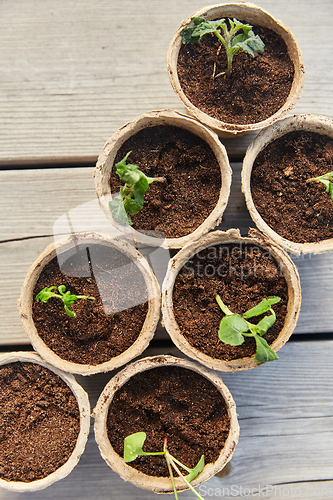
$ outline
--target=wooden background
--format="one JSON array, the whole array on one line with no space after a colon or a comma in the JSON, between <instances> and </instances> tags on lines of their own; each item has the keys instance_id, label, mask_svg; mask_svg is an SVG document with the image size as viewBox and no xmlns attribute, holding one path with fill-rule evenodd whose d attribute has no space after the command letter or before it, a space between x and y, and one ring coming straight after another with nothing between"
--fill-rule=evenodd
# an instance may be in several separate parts
<instances>
[{"instance_id":1,"label":"wooden background","mask_svg":"<svg viewBox=\"0 0 333 500\"><path fill-rule=\"evenodd\" d=\"M149 110L167 108L185 111L171 89L166 69L166 55L169 43L180 22L205 4L197 0L1 0L0 9L0 349L15 350L30 343L21 325L16 305L23 280L30 265L53 239L54 226L59 218L78 209L82 215L93 210L96 217L84 219L87 226L107 229L107 223L97 208L92 173L95 162L106 140L120 126ZM294 259L300 274L303 296L300 318L292 339L280 350L280 360L249 372L221 375L236 399L241 429L240 440L233 458L225 473L208 481L199 491L206 498L314 498L333 498L332 367L333 350L331 308L333 293L333 252L318 256L301 256ZM257 3L283 22L295 35L302 51L306 73L304 93L295 108L294 113L312 113L333 117L333 58L331 46L333 13L333 0L261 0ZM68 478L42 492L31 494L16 494L1 490L0 499L89 499L154 499L157 495L142 491L122 482L102 461L92 436L78 466ZM224 141L234 170L231 198L220 228L239 227L244 235L252 225L240 189L240 174L242 158L255 133ZM112 374L80 380L89 392L93 406L103 386ZM167 336L160 326L155 343L146 353L177 352L161 340ZM188 499L193 495L185 491L179 498Z\"/></svg>"}]
</instances>

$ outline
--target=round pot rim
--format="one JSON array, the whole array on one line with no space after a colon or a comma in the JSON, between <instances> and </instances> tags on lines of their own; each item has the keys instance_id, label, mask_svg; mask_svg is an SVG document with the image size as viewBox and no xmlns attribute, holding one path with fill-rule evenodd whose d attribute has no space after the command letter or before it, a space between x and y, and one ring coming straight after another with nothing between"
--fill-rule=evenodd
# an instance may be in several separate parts
<instances>
[{"instance_id":1,"label":"round pot rim","mask_svg":"<svg viewBox=\"0 0 333 500\"><path fill-rule=\"evenodd\" d=\"M201 375L210 381L219 390L226 404L230 421L230 431L224 447L221 451L219 458L213 463L206 464L202 472L190 483L195 487L208 479L218 472L230 461L239 438L239 428L235 403L229 390L217 374L189 360L168 355L158 355L141 359L130 364L112 378L105 387L100 396L92 415L95 420L94 426L95 436L101 455L108 465L125 480L140 488L153 491L157 493L173 493L170 478L149 476L135 469L126 463L113 449L107 436L106 424L109 407L116 392L122 386L135 374L163 366L177 366L189 369ZM181 478L175 477L177 492L187 489Z\"/></svg>"},{"instance_id":2,"label":"round pot rim","mask_svg":"<svg viewBox=\"0 0 333 500\"><path fill-rule=\"evenodd\" d=\"M144 257L124 239L117 237L113 238L94 232L88 232L69 235L48 246L31 266L22 285L21 295L18 301L18 306L23 326L35 350L48 362L66 372L83 375L90 375L110 371L125 364L144 351L149 344L155 332L160 316L161 299L160 288L156 278ZM85 243L100 244L117 249L129 258L138 266L144 278L147 287L148 297L148 311L139 336L127 350L105 362L96 365L88 364L82 364L66 360L57 355L53 350L46 345L39 335L32 318L33 290L43 269L59 252L64 252L79 243Z\"/></svg>"},{"instance_id":3,"label":"round pot rim","mask_svg":"<svg viewBox=\"0 0 333 500\"><path fill-rule=\"evenodd\" d=\"M219 231L211 232L199 241L185 247L171 260L162 286L162 316L164 325L176 346L186 355L211 369L223 372L246 370L251 369L262 364L254 361L255 356L239 358L232 360L213 358L192 346L181 333L173 312L173 287L179 271L186 261L198 252L212 245L234 243L243 243L254 244L268 251L280 265L288 287L288 299L287 312L283 328L271 346L274 351L278 351L287 341L291 335L296 325L301 305L301 292L299 276L296 267L288 255L278 246L255 229L250 229L248 236L242 237L238 229L231 229L225 232Z\"/></svg>"},{"instance_id":4,"label":"round pot rim","mask_svg":"<svg viewBox=\"0 0 333 500\"><path fill-rule=\"evenodd\" d=\"M244 195L246 204L253 221L261 232L271 239L285 250L296 255L312 253L318 254L331 251L333 247L333 237L319 242L305 243L300 243L289 240L281 236L263 220L254 203L251 192L251 176L253 164L258 154L270 143L289 132L297 130L305 130L329 136L333 139L333 120L324 116L311 114L295 114L276 122L275 124L260 132L249 146L243 161L241 177L241 188Z\"/></svg>"},{"instance_id":5,"label":"round pot rim","mask_svg":"<svg viewBox=\"0 0 333 500\"><path fill-rule=\"evenodd\" d=\"M212 5L196 10L191 16L182 21L170 43L167 55L167 68L171 85L178 97L186 108L188 112L198 120L217 132L222 137L231 137L252 131L264 128L270 125L287 114L290 110L294 108L297 101L302 95L304 84L304 66L301 51L297 41L293 34L277 19L264 9L250 2L227 2ZM285 40L290 58L294 65L295 75L290 93L284 104L271 116L259 122L246 124L236 124L223 121L212 117L195 106L186 96L181 86L178 78L177 65L179 51L182 44L180 33L185 26L191 23L191 17L206 17L209 19L215 19L221 17L235 17L240 16L229 13L221 15L221 11L230 9L237 12L241 10L245 11L245 20L254 24L253 21L246 19L252 11L255 20L259 15L263 26L271 28L279 34Z\"/></svg>"},{"instance_id":6,"label":"round pot rim","mask_svg":"<svg viewBox=\"0 0 333 500\"><path fill-rule=\"evenodd\" d=\"M180 248L191 241L200 237L219 224L229 199L232 173L226 149L219 139L217 134L192 117L171 109L161 109L146 112L118 129L106 142L96 164L93 175L98 202L110 223L120 231L130 236L135 242L153 247L172 248ZM154 237L134 229L129 226L122 226L113 219L109 206L111 199L111 190L109 178L117 152L124 142L134 134L145 128L163 124L177 126L188 130L204 140L212 150L219 164L221 172L221 188L219 198L215 207L209 215L193 232L181 237L173 238L163 237Z\"/></svg>"},{"instance_id":7,"label":"round pot rim","mask_svg":"<svg viewBox=\"0 0 333 500\"><path fill-rule=\"evenodd\" d=\"M67 373L48 363L40 357L37 353L31 352L18 352L13 352L0 354L0 365L8 364L19 361L22 362L28 362L40 365L58 375L67 385L71 390L76 398L78 404L80 415L80 430L75 447L71 455L67 461L55 471L43 478L26 483L17 481L7 481L0 478L0 487L9 490L19 492L37 491L46 488L55 482L64 478L70 473L77 464L84 451L90 430L90 405L88 395L81 386L75 379L73 375Z\"/></svg>"}]
</instances>

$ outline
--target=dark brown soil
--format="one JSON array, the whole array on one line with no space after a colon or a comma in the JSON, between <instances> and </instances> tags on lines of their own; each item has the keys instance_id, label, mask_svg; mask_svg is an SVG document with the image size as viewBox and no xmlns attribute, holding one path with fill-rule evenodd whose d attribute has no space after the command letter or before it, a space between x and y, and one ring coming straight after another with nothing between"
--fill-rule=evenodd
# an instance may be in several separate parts
<instances>
[{"instance_id":1,"label":"dark brown soil","mask_svg":"<svg viewBox=\"0 0 333 500\"><path fill-rule=\"evenodd\" d=\"M230 427L230 422L223 397L210 381L193 371L179 367L170 366L155 368L134 376L118 390L110 406L107 424L109 440L117 453L123 457L123 442L125 437L135 432L144 431L147 435L143 451L163 451L163 444L166 436L169 452L182 463L187 466L193 468L204 453L205 463L214 462L218 457L226 441ZM128 464L149 475L156 476L169 476L165 458L161 456L143 456Z\"/></svg>"},{"instance_id":2,"label":"dark brown soil","mask_svg":"<svg viewBox=\"0 0 333 500\"><path fill-rule=\"evenodd\" d=\"M79 408L75 397L72 392L62 379L50 371L36 364L25 362L17 362L0 367L0 478L7 481L14 481L29 482L43 478L54 472L68 460L75 447L80 428Z\"/></svg>"},{"instance_id":3,"label":"dark brown soil","mask_svg":"<svg viewBox=\"0 0 333 500\"><path fill-rule=\"evenodd\" d=\"M141 171L151 177L165 177L166 182L153 182L146 193L144 205L138 214L131 216L134 228L143 231L155 231L168 238L179 237L189 234L202 224L216 206L219 197L221 186L221 177L220 168L214 154L210 148L201 138L182 128L166 125L145 128L127 140L118 151L115 162L122 160L127 153L132 150L127 162L138 165ZM114 169L111 175L110 181L112 194L118 192L121 183Z\"/></svg>"},{"instance_id":4,"label":"dark brown soil","mask_svg":"<svg viewBox=\"0 0 333 500\"><path fill-rule=\"evenodd\" d=\"M218 50L221 44L215 35L211 34L205 35L200 43L192 43L181 46L178 59L178 78L183 91L189 100L198 108L212 117L227 123L242 124L257 123L271 116L282 107L289 95L294 77L294 66L289 57L286 45L282 38L274 31L261 27L253 27L254 33L260 36L265 44L264 54L259 54L254 58L240 50L234 55L231 76L222 75L213 77L214 66L216 76L227 70L227 58L224 48L218 55Z\"/></svg>"},{"instance_id":5,"label":"dark brown soil","mask_svg":"<svg viewBox=\"0 0 333 500\"><path fill-rule=\"evenodd\" d=\"M73 294L96 297L95 301L83 299L76 301L70 308L76 312L76 317L69 317L66 313L61 299L52 298L46 303L33 301L33 320L41 338L57 355L66 360L78 363L95 365L103 363L120 354L130 347L140 334L148 309L146 285L142 274L135 264L117 250L98 245L90 245L87 255L87 247L82 245L77 248L77 253L69 252L62 254L61 271L56 257L44 269L39 278L34 291L34 297L45 287L64 285Z\"/></svg>"},{"instance_id":6,"label":"dark brown soil","mask_svg":"<svg viewBox=\"0 0 333 500\"><path fill-rule=\"evenodd\" d=\"M224 315L215 299L217 293L233 313L243 314L247 310L255 306L264 298L275 295L281 297L281 301L273 306L276 314L277 320L264 336L269 345L274 341L283 327L287 308L288 296L287 284L281 273L279 265L268 251L256 246L227 244L210 247L198 253L182 267L176 279L173 292L173 303L175 318L180 328L182 334L191 345L200 351L213 358L225 360L232 360L254 355L256 350L255 339L246 336L244 343L239 346L229 346L220 341L218 335L219 324ZM251 322L257 323L259 318L251 318Z\"/></svg>"},{"instance_id":7,"label":"dark brown soil","mask_svg":"<svg viewBox=\"0 0 333 500\"><path fill-rule=\"evenodd\" d=\"M289 240L300 243L318 242L333 237L333 202L329 193L325 193L325 186L321 183L314 182L306 183L308 179L333 171L333 140L327 136L305 131L294 131L286 134L268 145L264 150L260 152L254 163L251 178L251 191L254 203L261 216L270 227L283 237Z\"/></svg>"}]
</instances>

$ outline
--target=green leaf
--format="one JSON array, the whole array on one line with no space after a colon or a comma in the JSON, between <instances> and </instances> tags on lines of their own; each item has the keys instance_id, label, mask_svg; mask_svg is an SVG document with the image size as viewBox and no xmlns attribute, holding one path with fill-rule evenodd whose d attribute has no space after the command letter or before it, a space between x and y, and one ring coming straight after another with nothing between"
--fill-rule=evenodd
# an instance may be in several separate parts
<instances>
[{"instance_id":1,"label":"green leaf","mask_svg":"<svg viewBox=\"0 0 333 500\"><path fill-rule=\"evenodd\" d=\"M78 299L77 295L72 294L68 291L63 297L63 302L67 305L69 306L73 304ZM86 298L85 296L84 298Z\"/></svg>"},{"instance_id":2,"label":"green leaf","mask_svg":"<svg viewBox=\"0 0 333 500\"><path fill-rule=\"evenodd\" d=\"M64 285L60 285L59 287L58 285L58 290L61 295L62 295L64 294L66 290L66 286Z\"/></svg>"},{"instance_id":3,"label":"green leaf","mask_svg":"<svg viewBox=\"0 0 333 500\"><path fill-rule=\"evenodd\" d=\"M131 153L131 151L129 151L121 161L115 164L116 170L116 172L121 180L125 183L132 185L133 185L139 180L141 172L140 173L139 168L137 165L133 164L128 164L126 163L127 159Z\"/></svg>"},{"instance_id":4,"label":"green leaf","mask_svg":"<svg viewBox=\"0 0 333 500\"><path fill-rule=\"evenodd\" d=\"M246 39L246 35L243 33L241 33L237 35L232 39L232 47L241 43Z\"/></svg>"},{"instance_id":5,"label":"green leaf","mask_svg":"<svg viewBox=\"0 0 333 500\"><path fill-rule=\"evenodd\" d=\"M264 44L261 39L257 34L255 37L252 31L253 36L250 38L248 38L241 42L238 42L236 46L239 49L241 49L245 52L253 57L255 56L255 52L260 52L261 54L264 50Z\"/></svg>"},{"instance_id":6,"label":"green leaf","mask_svg":"<svg viewBox=\"0 0 333 500\"><path fill-rule=\"evenodd\" d=\"M165 455L165 451L159 452L144 452L142 448L146 439L146 432L138 432L127 436L124 440L124 452L123 457L125 462L130 462L134 460L141 455L148 455L152 456L157 455Z\"/></svg>"},{"instance_id":7,"label":"green leaf","mask_svg":"<svg viewBox=\"0 0 333 500\"><path fill-rule=\"evenodd\" d=\"M247 45L255 52L263 53L264 51L265 45L263 41L261 39L259 35L254 35L253 31L252 34L247 41Z\"/></svg>"},{"instance_id":8,"label":"green leaf","mask_svg":"<svg viewBox=\"0 0 333 500\"><path fill-rule=\"evenodd\" d=\"M144 197L146 190L142 190L138 188L135 186L133 191L134 197L135 200L140 207L140 210L143 206L144 202Z\"/></svg>"},{"instance_id":9,"label":"green leaf","mask_svg":"<svg viewBox=\"0 0 333 500\"><path fill-rule=\"evenodd\" d=\"M71 317L75 317L76 315L77 314L73 311L71 311L67 305L68 304L64 304L64 308L66 312L67 315Z\"/></svg>"},{"instance_id":10,"label":"green leaf","mask_svg":"<svg viewBox=\"0 0 333 500\"><path fill-rule=\"evenodd\" d=\"M234 20L229 19L229 23L231 28L231 31L235 33L241 29L242 30L243 30L245 37L248 37L252 30L252 26L248 24L245 24L241 22L234 18L232 19Z\"/></svg>"},{"instance_id":11,"label":"green leaf","mask_svg":"<svg viewBox=\"0 0 333 500\"><path fill-rule=\"evenodd\" d=\"M259 322L256 326L257 326L257 330L260 336L264 335L268 330L268 329L272 327L276 320L276 316L274 311L271 308L271 314L266 316L262 319Z\"/></svg>"},{"instance_id":12,"label":"green leaf","mask_svg":"<svg viewBox=\"0 0 333 500\"><path fill-rule=\"evenodd\" d=\"M142 207L142 205L135 200L128 198L126 198L124 202L124 208L128 215L129 214L135 214L139 212Z\"/></svg>"},{"instance_id":13,"label":"green leaf","mask_svg":"<svg viewBox=\"0 0 333 500\"><path fill-rule=\"evenodd\" d=\"M124 453L123 457L125 462L130 462L134 460L139 456L145 454L142 449L146 438L146 432L138 432L127 436L124 440Z\"/></svg>"},{"instance_id":14,"label":"green leaf","mask_svg":"<svg viewBox=\"0 0 333 500\"><path fill-rule=\"evenodd\" d=\"M122 172L119 176L122 182L123 182L130 185L135 185L140 179L140 171L139 173L138 168L136 165L136 169L129 167L133 167L134 165L127 165L127 167L126 171Z\"/></svg>"},{"instance_id":15,"label":"green leaf","mask_svg":"<svg viewBox=\"0 0 333 500\"><path fill-rule=\"evenodd\" d=\"M325 185L326 191L327 193L328 191L330 195L332 200L333 200L333 172L329 172L319 177L308 179L306 182L306 183L314 181L319 182L320 182Z\"/></svg>"},{"instance_id":16,"label":"green leaf","mask_svg":"<svg viewBox=\"0 0 333 500\"><path fill-rule=\"evenodd\" d=\"M239 43L235 46L233 48L235 52L241 49L242 50L253 57L255 56L254 52L250 46L248 44L246 39L244 42L241 42Z\"/></svg>"},{"instance_id":17,"label":"green leaf","mask_svg":"<svg viewBox=\"0 0 333 500\"><path fill-rule=\"evenodd\" d=\"M322 178L324 179L319 179L319 181L325 185L326 191L327 192L329 192L331 182L329 180Z\"/></svg>"},{"instance_id":18,"label":"green leaf","mask_svg":"<svg viewBox=\"0 0 333 500\"><path fill-rule=\"evenodd\" d=\"M194 25L185 27L181 32L182 42L183 44L187 44L191 42L196 43L201 42L202 37L210 33L219 33L219 29L224 22L224 18L216 21L208 21L202 17L195 17L190 19Z\"/></svg>"},{"instance_id":19,"label":"green leaf","mask_svg":"<svg viewBox=\"0 0 333 500\"><path fill-rule=\"evenodd\" d=\"M119 224L126 225L132 225L132 221L129 218L124 207L124 204L122 199L119 195L109 202L109 206L112 214L112 216Z\"/></svg>"},{"instance_id":20,"label":"green leaf","mask_svg":"<svg viewBox=\"0 0 333 500\"><path fill-rule=\"evenodd\" d=\"M144 201L144 196L149 186L148 178L142 173L138 181L134 186L134 191L133 189L134 198L139 202L137 203L141 203L141 208L142 208Z\"/></svg>"},{"instance_id":21,"label":"green leaf","mask_svg":"<svg viewBox=\"0 0 333 500\"><path fill-rule=\"evenodd\" d=\"M202 471L204 468L205 464L204 455L202 455L199 461L196 466L192 469L190 469L190 473L186 476L187 481L190 482L196 478Z\"/></svg>"},{"instance_id":22,"label":"green leaf","mask_svg":"<svg viewBox=\"0 0 333 500\"><path fill-rule=\"evenodd\" d=\"M52 286L50 287L46 287L42 290L36 295L36 301L46 302L51 298L56 296L58 295L51 291L54 289L56 289L56 286Z\"/></svg>"},{"instance_id":23,"label":"green leaf","mask_svg":"<svg viewBox=\"0 0 333 500\"><path fill-rule=\"evenodd\" d=\"M272 296L272 297L265 298L257 305L245 312L243 315L244 318L249 318L261 315L270 310L272 305L276 304L277 303L281 300L281 298L276 296Z\"/></svg>"},{"instance_id":24,"label":"green leaf","mask_svg":"<svg viewBox=\"0 0 333 500\"><path fill-rule=\"evenodd\" d=\"M240 315L236 314L231 314L233 315L224 316L220 323L218 334L221 341L228 345L235 346L241 345L244 341L243 333L248 331L248 324Z\"/></svg>"},{"instance_id":25,"label":"green leaf","mask_svg":"<svg viewBox=\"0 0 333 500\"><path fill-rule=\"evenodd\" d=\"M256 347L256 355L254 361L259 363L263 363L279 359L277 355L273 349L269 346L266 340L258 335L255 335Z\"/></svg>"},{"instance_id":26,"label":"green leaf","mask_svg":"<svg viewBox=\"0 0 333 500\"><path fill-rule=\"evenodd\" d=\"M122 168L126 168L127 164L126 166L127 159L130 155L132 151L129 151L122 160L115 164L115 166L117 170L121 170Z\"/></svg>"}]
</instances>

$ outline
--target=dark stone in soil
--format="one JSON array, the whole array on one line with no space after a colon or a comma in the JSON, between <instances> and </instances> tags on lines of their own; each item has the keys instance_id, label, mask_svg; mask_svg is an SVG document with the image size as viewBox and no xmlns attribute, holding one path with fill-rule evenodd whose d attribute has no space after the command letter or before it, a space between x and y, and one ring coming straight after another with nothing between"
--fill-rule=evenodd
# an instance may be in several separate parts
<instances>
[{"instance_id":1,"label":"dark stone in soil","mask_svg":"<svg viewBox=\"0 0 333 500\"><path fill-rule=\"evenodd\" d=\"M82 245L76 247L76 253L69 251L61 254L61 264L56 257L44 268L39 278L34 291L34 297L45 287L64 285L73 294L96 297L95 301L83 299L76 301L70 308L76 312L76 317L70 317L66 314L62 301L53 297L46 303L33 301L33 321L42 340L61 358L75 363L96 365L107 361L128 349L139 336L148 310L148 292L142 273L132 261L117 250L96 244L89 246L89 251L87 255L87 247Z\"/></svg>"},{"instance_id":2,"label":"dark stone in soil","mask_svg":"<svg viewBox=\"0 0 333 500\"><path fill-rule=\"evenodd\" d=\"M140 231L156 231L160 237L166 237L171 238L184 236L192 232L201 225L214 209L219 198L221 186L221 172L216 158L212 150L201 138L186 130L175 126L162 125L147 128L142 130L124 142L116 155L115 164L123 159L126 154L132 150L127 162L138 165L141 171L151 177L165 177L166 182L153 182L145 194L144 206L139 213L131 216L134 228ZM121 185L119 178L113 167L110 179L112 193L117 193Z\"/></svg>"},{"instance_id":3,"label":"dark stone in soil","mask_svg":"<svg viewBox=\"0 0 333 500\"><path fill-rule=\"evenodd\" d=\"M221 244L207 248L194 255L181 269L176 279L173 292L173 303L175 318L182 334L191 345L212 358L224 360L232 360L254 355L256 350L255 339L246 336L244 343L239 346L230 346L220 341L218 335L219 324L224 315L215 299L216 294L220 295L223 301L233 313L243 314L247 310L255 306L264 298L275 295L281 297L281 301L273 306L277 318L275 323L264 336L269 345L278 337L283 327L287 309L288 295L287 284L283 276L279 265L269 252L258 246L250 245ZM262 317L252 318L250 322L257 323Z\"/></svg>"},{"instance_id":4,"label":"dark stone in soil","mask_svg":"<svg viewBox=\"0 0 333 500\"><path fill-rule=\"evenodd\" d=\"M54 472L68 460L75 447L80 428L79 408L75 396L63 380L49 370L36 364L25 362L17 362L0 367L0 478L7 481L14 481L29 482L43 478Z\"/></svg>"},{"instance_id":5,"label":"dark stone in soil","mask_svg":"<svg viewBox=\"0 0 333 500\"><path fill-rule=\"evenodd\" d=\"M333 237L333 202L329 193L325 193L325 186L321 183L314 182L306 183L308 179L320 176L333 170L333 140L327 136L312 132L304 131L295 131L286 134L267 145L265 149L260 152L254 163L251 176L251 192L254 203L259 213L266 223L277 233L288 240L300 243L310 243L322 241Z\"/></svg>"},{"instance_id":6,"label":"dark stone in soil","mask_svg":"<svg viewBox=\"0 0 333 500\"><path fill-rule=\"evenodd\" d=\"M183 91L188 98L196 107L212 117L227 123L242 124L257 123L271 116L282 107L289 95L294 77L294 66L289 57L286 45L282 38L272 30L261 27L253 27L254 33L260 36L265 44L264 54L258 54L254 58L240 50L234 55L231 76L222 75L213 77L214 66L216 63L215 75L225 72L227 67L227 58L224 48L218 55L218 50L221 44L215 35L211 34L204 36L201 43L192 43L181 46L178 59L178 77Z\"/></svg>"},{"instance_id":7,"label":"dark stone in soil","mask_svg":"<svg viewBox=\"0 0 333 500\"><path fill-rule=\"evenodd\" d=\"M171 454L185 465L192 468L196 465L203 453L205 458L205 463L214 462L218 457L226 441L230 427L230 422L224 400L221 394L209 380L191 370L172 366L155 368L135 375L117 391L110 406L107 422L108 436L113 447L119 455L123 457L123 441L126 436L136 432L143 431L147 434L144 451L162 451L165 437L167 438L168 449ZM150 476L169 476L165 458L161 456L143 456L128 464Z\"/></svg>"}]
</instances>

